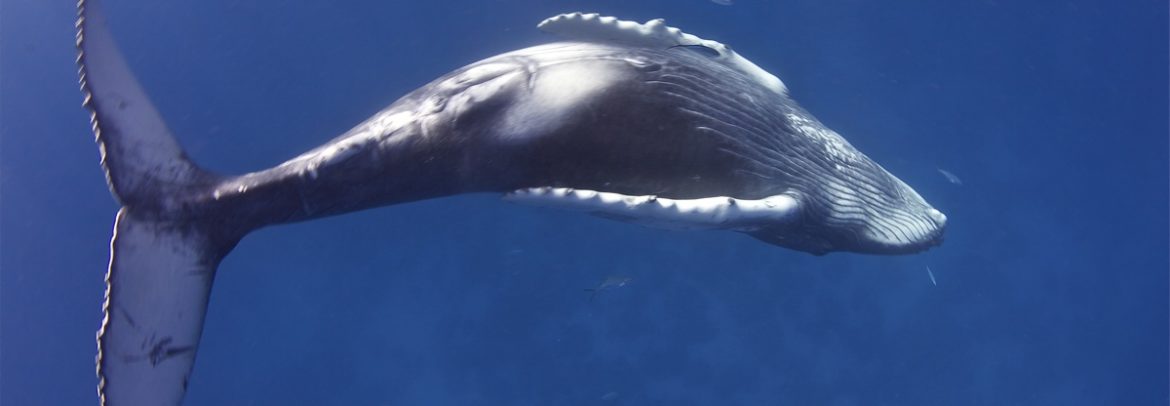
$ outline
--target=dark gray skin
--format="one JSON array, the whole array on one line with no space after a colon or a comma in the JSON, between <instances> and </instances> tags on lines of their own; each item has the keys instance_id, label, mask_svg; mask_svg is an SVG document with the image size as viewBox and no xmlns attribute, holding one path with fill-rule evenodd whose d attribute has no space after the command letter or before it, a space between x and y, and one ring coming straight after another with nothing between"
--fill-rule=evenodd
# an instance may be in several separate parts
<instances>
[{"instance_id":1,"label":"dark gray skin","mask_svg":"<svg viewBox=\"0 0 1170 406\"><path fill-rule=\"evenodd\" d=\"M463 67L405 96L370 120L331 142L279 167L225 181L214 189L219 197L204 193L194 206L227 208L244 231L270 224L305 220L386 205L468 192L505 192L524 188L550 186L685 199L721 196L750 199L786 193L800 200L800 220L781 224L761 224L749 234L767 242L816 254L839 251L885 254L912 253L940 243L944 219L906 185L844 142L853 159L840 159L825 152L824 143L800 131L792 117L804 119L806 125L822 125L786 95L776 93L690 47L655 49L593 43L558 43L513 52ZM584 81L567 105L548 105L539 94L542 88L565 86L565 81ZM882 221L919 227L918 236L893 228L880 229L902 240L874 241L864 231L881 226ZM405 113L413 118L393 127L377 122L376 117ZM310 169L310 162L348 144L347 153ZM863 211L868 218L837 218L836 212Z\"/></svg>"}]
</instances>

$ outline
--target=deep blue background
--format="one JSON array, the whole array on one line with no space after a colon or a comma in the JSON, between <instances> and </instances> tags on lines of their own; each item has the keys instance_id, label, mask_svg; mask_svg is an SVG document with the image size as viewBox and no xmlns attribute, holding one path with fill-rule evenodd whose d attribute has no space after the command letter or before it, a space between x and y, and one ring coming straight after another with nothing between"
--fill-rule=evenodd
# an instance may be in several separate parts
<instances>
[{"instance_id":1,"label":"deep blue background","mask_svg":"<svg viewBox=\"0 0 1170 406\"><path fill-rule=\"evenodd\" d=\"M838 404L1043 404L1136 405L1168 402L1167 7L1165 0L1095 1L740 1L729 7L702 0L517 2L511 1L108 1L108 13L131 64L194 159L229 174L271 166L340 133L400 95L458 66L497 53L550 40L533 25L559 11L592 10L638 20L660 17L694 34L723 41L786 81L798 101L950 216L947 244L920 256L878 257L843 254L816 257L772 247L732 233L670 233L568 213L509 205L491 196L467 196L416 203L257 232L245 240L220 268L188 401L190 405L383 404ZM2 0L0 14L0 403L6 405L95 405L93 357L114 204L106 189L75 79L72 1ZM589 301L583 290L614 274L634 281ZM938 167L962 176L963 186L947 184ZM939 280L933 287L924 269L929 265Z\"/></svg>"}]
</instances>

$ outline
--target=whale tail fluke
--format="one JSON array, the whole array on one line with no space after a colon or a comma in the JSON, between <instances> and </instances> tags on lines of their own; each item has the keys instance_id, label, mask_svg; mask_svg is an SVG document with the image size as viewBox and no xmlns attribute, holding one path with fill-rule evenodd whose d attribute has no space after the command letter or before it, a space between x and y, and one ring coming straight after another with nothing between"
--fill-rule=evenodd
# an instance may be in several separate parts
<instances>
[{"instance_id":1,"label":"whale tail fluke","mask_svg":"<svg viewBox=\"0 0 1170 406\"><path fill-rule=\"evenodd\" d=\"M219 261L234 247L236 239L219 237L196 223L140 218L129 208L123 207L116 216L103 308L105 315L97 336L98 344L97 367L99 396L103 405L176 405L182 402L200 338L210 290Z\"/></svg>"},{"instance_id":2,"label":"whale tail fluke","mask_svg":"<svg viewBox=\"0 0 1170 406\"><path fill-rule=\"evenodd\" d=\"M80 0L78 4L77 39L80 84L85 98L84 103L91 113L91 125L102 154L102 162L111 190L120 203L125 206L153 210L162 209L154 206L161 203L158 195L178 195L185 189L197 186L209 186L219 182L221 178L199 168L190 161L127 66L108 29L100 6L96 0Z\"/></svg>"},{"instance_id":3,"label":"whale tail fluke","mask_svg":"<svg viewBox=\"0 0 1170 406\"><path fill-rule=\"evenodd\" d=\"M218 263L251 227L225 225L223 219L233 211L228 207L212 207L210 196L224 178L204 171L189 160L126 65L110 33L96 0L78 1L77 42L80 83L111 191L122 206L117 215L111 244L103 322L97 336L98 345L97 366L99 396L103 405L175 405L182 401L199 342L210 289Z\"/></svg>"}]
</instances>

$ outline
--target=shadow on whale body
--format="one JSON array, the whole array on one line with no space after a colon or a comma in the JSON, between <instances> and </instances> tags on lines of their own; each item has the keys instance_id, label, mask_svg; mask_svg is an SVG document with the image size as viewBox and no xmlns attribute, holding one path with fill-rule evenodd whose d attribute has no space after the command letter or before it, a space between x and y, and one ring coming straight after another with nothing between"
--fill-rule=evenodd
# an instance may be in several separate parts
<instances>
[{"instance_id":1,"label":"shadow on whale body","mask_svg":"<svg viewBox=\"0 0 1170 406\"><path fill-rule=\"evenodd\" d=\"M493 192L513 202L582 211L603 217L668 229L738 231L772 244L816 254L841 251L877 254L910 254L938 244L947 220L916 193L803 110L790 98L783 82L718 42L703 39L653 20L641 24L593 14L564 14L545 20L538 27L565 40L510 52L462 67L410 93L336 139L273 168L239 176L221 176L203 170L189 160L124 62L94 0L79 2L78 42L81 84L111 191L120 204L112 240L103 323L98 335L98 392L104 404L180 404L195 358L209 294L218 263L246 233L265 226L307 220L381 206L462 193Z\"/></svg>"}]
</instances>

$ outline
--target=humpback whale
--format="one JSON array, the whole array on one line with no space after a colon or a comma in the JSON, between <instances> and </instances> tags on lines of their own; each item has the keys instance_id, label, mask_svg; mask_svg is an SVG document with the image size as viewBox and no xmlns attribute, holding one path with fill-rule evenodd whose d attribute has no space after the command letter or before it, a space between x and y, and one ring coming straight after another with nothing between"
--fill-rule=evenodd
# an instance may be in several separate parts
<instances>
[{"instance_id":1,"label":"humpback whale","mask_svg":"<svg viewBox=\"0 0 1170 406\"><path fill-rule=\"evenodd\" d=\"M818 255L839 251L875 254L909 254L940 244L947 218L909 187L798 106L782 81L723 44L669 27L660 19L640 23L592 14L570 13L543 20L537 27L559 37L558 41L502 54L459 68L408 94L333 140L275 167L247 174L223 175L204 169L188 158L121 55L97 0L78 2L77 41L80 84L110 190L120 205L112 236L101 327L97 335L98 391L102 404L135 405L181 404L197 352L208 299L218 264L246 234L259 228L406 202L465 193L497 193L508 201L582 211L607 218L670 229L735 231L775 245Z\"/></svg>"}]
</instances>

